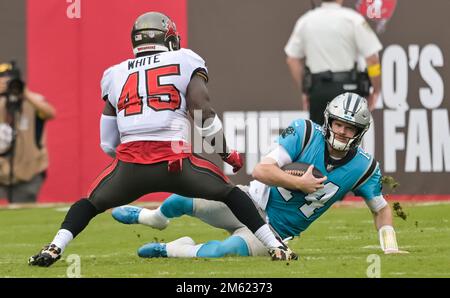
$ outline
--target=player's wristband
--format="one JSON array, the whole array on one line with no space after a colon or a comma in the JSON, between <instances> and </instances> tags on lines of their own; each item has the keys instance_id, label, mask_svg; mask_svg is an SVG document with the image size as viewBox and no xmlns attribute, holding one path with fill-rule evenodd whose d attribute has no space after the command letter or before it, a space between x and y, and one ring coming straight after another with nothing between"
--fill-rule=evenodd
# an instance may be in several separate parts
<instances>
[{"instance_id":1,"label":"player's wristband","mask_svg":"<svg viewBox=\"0 0 450 298\"><path fill-rule=\"evenodd\" d=\"M373 65L368 66L367 70L368 72L368 76L371 77L376 77L381 75L381 65L378 63Z\"/></svg>"},{"instance_id":2,"label":"player's wristband","mask_svg":"<svg viewBox=\"0 0 450 298\"><path fill-rule=\"evenodd\" d=\"M381 249L385 252L398 251L398 246L397 244L395 231L393 227L389 225L385 225L380 228L378 232L379 232L379 237Z\"/></svg>"}]
</instances>

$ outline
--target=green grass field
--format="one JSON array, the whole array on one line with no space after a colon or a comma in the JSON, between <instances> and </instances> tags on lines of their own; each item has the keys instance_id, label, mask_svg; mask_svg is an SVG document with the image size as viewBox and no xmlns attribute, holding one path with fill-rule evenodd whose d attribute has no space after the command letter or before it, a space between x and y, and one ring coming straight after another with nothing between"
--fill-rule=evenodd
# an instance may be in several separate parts
<instances>
[{"instance_id":1,"label":"green grass field","mask_svg":"<svg viewBox=\"0 0 450 298\"><path fill-rule=\"evenodd\" d=\"M172 221L170 226L164 231L158 231L144 226L119 224L112 219L110 211L95 218L84 232L77 237L66 250L62 259L49 268L36 268L27 265L27 259L53 238L65 214L64 208L35 208L11 210L0 209L0 277L65 277L69 264L65 258L71 254L78 254L81 258L81 277L238 277L285 277L289 278L312 277L366 277L366 270L370 264L367 259L370 254L379 254L381 262L381 277L450 277L450 203L401 206L408 215L407 221L395 216L395 223L399 245L403 249L411 252L407 255L382 255L378 247L378 238L373 225L371 214L367 208L347 207L333 208L315 223L301 237L290 242L290 247L300 255L300 261L284 262L271 262L268 257L230 257L219 259L140 259L136 253L137 248L143 244L154 240L169 241L188 234L198 243L213 239L222 239L226 237L226 232L210 227L195 218L183 217Z\"/></svg>"}]
</instances>

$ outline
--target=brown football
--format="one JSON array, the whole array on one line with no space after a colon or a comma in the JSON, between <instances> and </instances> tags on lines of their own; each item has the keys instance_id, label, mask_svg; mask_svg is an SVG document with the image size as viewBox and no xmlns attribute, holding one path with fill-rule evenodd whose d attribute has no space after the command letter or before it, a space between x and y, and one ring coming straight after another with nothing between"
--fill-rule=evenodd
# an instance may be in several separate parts
<instances>
[{"instance_id":1,"label":"brown football","mask_svg":"<svg viewBox=\"0 0 450 298\"><path fill-rule=\"evenodd\" d=\"M284 171L289 174L297 176L302 176L307 170L310 165L310 164L299 162L295 162L286 165L281 168ZM314 166L313 172L313 176L317 178L321 178L325 176L315 167Z\"/></svg>"}]
</instances>

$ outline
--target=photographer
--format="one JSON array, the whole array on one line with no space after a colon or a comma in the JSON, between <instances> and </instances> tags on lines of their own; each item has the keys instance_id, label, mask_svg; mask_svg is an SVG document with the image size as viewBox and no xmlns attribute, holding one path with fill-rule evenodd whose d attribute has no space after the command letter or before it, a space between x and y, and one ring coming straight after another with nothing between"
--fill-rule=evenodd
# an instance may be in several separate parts
<instances>
[{"instance_id":1,"label":"photographer","mask_svg":"<svg viewBox=\"0 0 450 298\"><path fill-rule=\"evenodd\" d=\"M36 202L37 195L45 179L45 172L48 166L48 156L45 143L44 125L46 121L55 117L55 110L45 99L42 95L30 91L21 78L20 71L13 62L0 64L0 198L8 198L9 203L25 203Z\"/></svg>"}]
</instances>

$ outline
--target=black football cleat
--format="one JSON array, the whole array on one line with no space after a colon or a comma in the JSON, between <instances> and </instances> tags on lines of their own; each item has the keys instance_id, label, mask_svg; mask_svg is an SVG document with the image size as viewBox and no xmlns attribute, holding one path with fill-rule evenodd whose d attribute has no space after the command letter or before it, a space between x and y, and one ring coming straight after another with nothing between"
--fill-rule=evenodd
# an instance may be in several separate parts
<instances>
[{"instance_id":1,"label":"black football cleat","mask_svg":"<svg viewBox=\"0 0 450 298\"><path fill-rule=\"evenodd\" d=\"M55 262L61 258L61 249L52 243L51 245L47 245L43 247L41 251L37 254L29 258L28 263L31 266L49 267L50 266Z\"/></svg>"}]
</instances>

